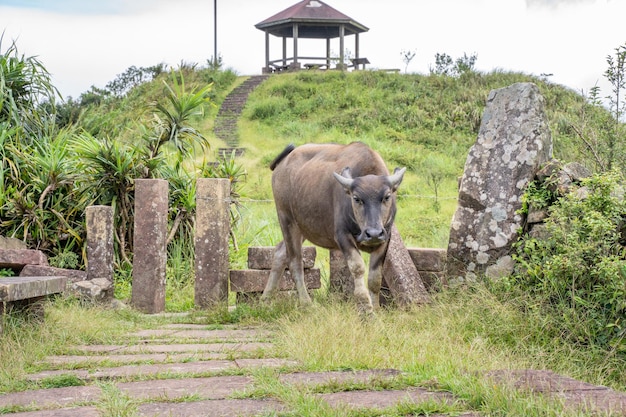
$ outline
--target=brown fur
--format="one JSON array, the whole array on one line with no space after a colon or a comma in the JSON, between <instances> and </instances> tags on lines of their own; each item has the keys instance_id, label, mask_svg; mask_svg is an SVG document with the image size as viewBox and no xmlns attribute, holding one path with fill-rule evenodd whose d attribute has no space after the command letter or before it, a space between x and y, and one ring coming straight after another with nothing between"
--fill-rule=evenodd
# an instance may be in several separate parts
<instances>
[{"instance_id":1,"label":"brown fur","mask_svg":"<svg viewBox=\"0 0 626 417\"><path fill-rule=\"evenodd\" d=\"M348 145L328 144L308 144L296 148L288 147L273 161L272 187L278 216L284 239L278 246L273 269L264 294L265 299L275 290L276 279L288 265L298 284L298 272L301 268L301 245L305 239L318 246L329 249L341 249L355 279L355 292L358 280L363 281L364 265L358 249L372 253L372 262L370 266L370 276L374 265L374 280L378 280L390 230L395 214L395 192L402 178L403 171L397 175L390 176L382 158L365 144L355 142ZM301 301L306 302L307 295L304 287L304 296L299 290ZM369 289L375 293L377 302L378 290ZM333 174L343 173L338 178ZM369 297L359 294L360 298Z\"/></svg>"}]
</instances>

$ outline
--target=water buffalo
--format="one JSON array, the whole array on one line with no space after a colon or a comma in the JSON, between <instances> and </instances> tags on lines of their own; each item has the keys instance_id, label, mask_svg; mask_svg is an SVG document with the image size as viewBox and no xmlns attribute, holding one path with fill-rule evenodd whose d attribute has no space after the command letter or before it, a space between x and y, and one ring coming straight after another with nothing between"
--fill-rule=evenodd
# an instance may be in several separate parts
<instances>
[{"instance_id":1,"label":"water buffalo","mask_svg":"<svg viewBox=\"0 0 626 417\"><path fill-rule=\"evenodd\" d=\"M278 281L287 266L295 281L301 305L311 303L304 281L302 257L302 244L305 239L322 248L341 250L354 280L354 293L360 312L371 313L379 303L379 294L382 278L382 267L396 211L396 191L403 178L405 168L397 169L390 175L381 157L366 145L358 141L347 145L331 144L307 144L296 148L290 144L271 164L272 174L272 188L283 239L276 248L270 275L261 299L268 300L276 292ZM369 293L364 284L365 264L359 250L370 253L368 281Z\"/></svg>"}]
</instances>

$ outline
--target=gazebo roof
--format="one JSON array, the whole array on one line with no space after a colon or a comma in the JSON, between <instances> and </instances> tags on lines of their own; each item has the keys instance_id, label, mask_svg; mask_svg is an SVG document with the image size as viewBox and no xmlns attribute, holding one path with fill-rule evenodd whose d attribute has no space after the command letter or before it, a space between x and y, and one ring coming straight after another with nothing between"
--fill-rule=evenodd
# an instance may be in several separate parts
<instances>
[{"instance_id":1,"label":"gazebo roof","mask_svg":"<svg viewBox=\"0 0 626 417\"><path fill-rule=\"evenodd\" d=\"M298 23L298 38L317 38L328 39L335 38L340 36L340 26L343 25L345 34L349 35L368 31L369 28L357 22L353 19L322 2L318 0L303 0L267 19L255 25L257 29L266 31L278 37L293 37L293 27L294 23Z\"/></svg>"}]
</instances>

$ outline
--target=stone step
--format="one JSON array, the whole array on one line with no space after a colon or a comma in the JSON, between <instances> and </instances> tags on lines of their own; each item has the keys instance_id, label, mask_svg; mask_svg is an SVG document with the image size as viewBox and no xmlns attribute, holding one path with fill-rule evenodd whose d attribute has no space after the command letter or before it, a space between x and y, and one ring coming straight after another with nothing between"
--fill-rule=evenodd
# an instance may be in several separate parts
<instances>
[{"instance_id":1,"label":"stone step","mask_svg":"<svg viewBox=\"0 0 626 417\"><path fill-rule=\"evenodd\" d=\"M268 78L267 74L259 76L254 76L250 77L234 89L230 93L224 100L218 111L214 125L214 133L219 138L227 141L228 145L232 147L237 147L239 143L237 121L245 106L249 93L255 89L261 82ZM243 154L235 154L237 157Z\"/></svg>"}]
</instances>

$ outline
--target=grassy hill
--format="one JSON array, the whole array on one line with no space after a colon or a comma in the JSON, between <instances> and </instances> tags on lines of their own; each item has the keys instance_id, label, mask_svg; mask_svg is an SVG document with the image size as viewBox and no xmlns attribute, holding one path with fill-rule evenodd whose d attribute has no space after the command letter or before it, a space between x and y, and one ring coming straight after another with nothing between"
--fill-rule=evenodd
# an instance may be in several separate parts
<instances>
[{"instance_id":1,"label":"grassy hill","mask_svg":"<svg viewBox=\"0 0 626 417\"><path fill-rule=\"evenodd\" d=\"M403 74L375 71L335 72L303 71L272 76L250 95L239 123L240 145L248 151L237 162L247 174L242 189L243 221L240 240L257 244L274 244L280 239L271 202L269 162L289 143L329 142L346 143L358 140L368 144L382 155L390 169L404 165L408 170L399 192L398 227L407 245L422 247L447 247L450 220L456 208L457 186L469 149L476 139L489 91L519 82L536 83L545 99L545 107L553 138L555 157L564 161L580 160L593 169L594 161L588 159L575 128L584 125L590 131L601 131L606 111L585 114L586 101L580 94L542 78L519 73L496 71L488 73L466 72L457 77L438 75ZM81 121L95 136L113 136L131 142L140 136L139 126L151 117L147 105L161 97L168 74L162 74L153 81L137 86L121 99L107 100L84 111ZM182 70L188 89L198 88L212 81L211 104L206 107L203 116L195 118L194 125L210 141L213 151L207 158L215 160L217 148L226 145L213 135L213 122L224 97L245 79L231 73L189 68Z\"/></svg>"},{"instance_id":2,"label":"grassy hill","mask_svg":"<svg viewBox=\"0 0 626 417\"><path fill-rule=\"evenodd\" d=\"M556 158L568 161L583 157L579 151L576 138L569 126L577 123L584 100L579 94L539 78L517 73L494 72L486 74L470 72L457 78L435 75L400 74L369 71L347 73L331 72L304 72L275 76L266 81L251 94L239 124L241 143L248 151L240 161L249 175L244 194L250 201L248 205L254 205L253 201L271 199L267 165L287 143L329 142L346 143L357 140L367 143L381 154L391 170L397 166L405 166L409 169L401 188L397 224L408 245L425 247L443 247L447 245L449 223L456 206L457 185L469 149L476 140L487 96L492 89L501 88L517 82L533 82L538 85L546 101L546 109L553 137Z\"/></svg>"}]
</instances>

